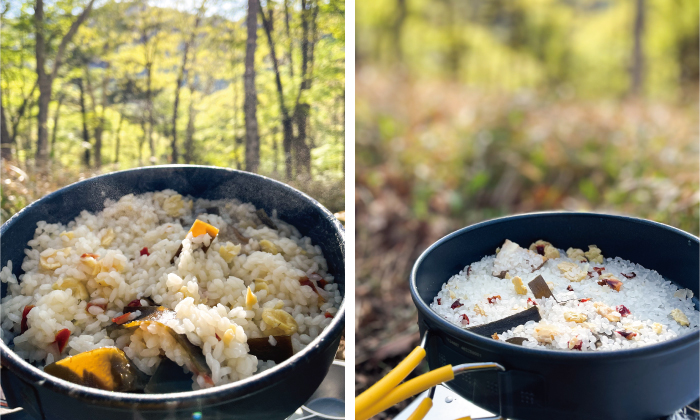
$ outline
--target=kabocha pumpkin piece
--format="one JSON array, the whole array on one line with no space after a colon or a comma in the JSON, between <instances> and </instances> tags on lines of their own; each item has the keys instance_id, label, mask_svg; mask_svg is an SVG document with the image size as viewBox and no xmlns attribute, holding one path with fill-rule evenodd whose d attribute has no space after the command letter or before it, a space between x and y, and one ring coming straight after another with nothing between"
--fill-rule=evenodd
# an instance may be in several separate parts
<instances>
[{"instance_id":1,"label":"kabocha pumpkin piece","mask_svg":"<svg viewBox=\"0 0 700 420\"><path fill-rule=\"evenodd\" d=\"M293 355L293 351L291 337L286 335L279 336L273 336L274 346L268 337L256 338L248 338L247 343L250 350L250 354L255 355L260 360L271 360L276 363L280 363L289 358Z\"/></svg>"},{"instance_id":2,"label":"kabocha pumpkin piece","mask_svg":"<svg viewBox=\"0 0 700 420\"><path fill-rule=\"evenodd\" d=\"M211 238L209 245L202 244L202 250L206 253L211 244L218 235L219 229L213 226L198 219L197 218L188 232L187 237L195 238L208 233ZM181 243L170 262L172 264L182 251L183 246Z\"/></svg>"},{"instance_id":3,"label":"kabocha pumpkin piece","mask_svg":"<svg viewBox=\"0 0 700 420\"><path fill-rule=\"evenodd\" d=\"M46 373L77 384L109 391L120 392L125 392L142 390L146 384L145 375L140 372L127 357L123 351L115 347L104 347L77 354L48 365L43 369Z\"/></svg>"}]
</instances>

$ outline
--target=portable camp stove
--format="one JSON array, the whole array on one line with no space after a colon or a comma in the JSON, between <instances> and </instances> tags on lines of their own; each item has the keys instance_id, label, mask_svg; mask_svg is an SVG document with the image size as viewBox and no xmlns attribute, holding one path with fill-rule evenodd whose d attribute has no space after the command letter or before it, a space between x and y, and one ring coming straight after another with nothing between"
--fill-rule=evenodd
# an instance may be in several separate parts
<instances>
[{"instance_id":1,"label":"portable camp stove","mask_svg":"<svg viewBox=\"0 0 700 420\"><path fill-rule=\"evenodd\" d=\"M495 415L477 406L465 399L461 397L444 385L440 385L436 387L434 398L432 398L433 406L423 420L435 420L456 419L465 416L470 416L474 419L495 417ZM698 400L668 417L658 419L660 420L700 420L700 412L698 408L699 401ZM406 420L414 412L418 405L427 395L428 390L414 399L411 404L395 417L394 420Z\"/></svg>"}]
</instances>

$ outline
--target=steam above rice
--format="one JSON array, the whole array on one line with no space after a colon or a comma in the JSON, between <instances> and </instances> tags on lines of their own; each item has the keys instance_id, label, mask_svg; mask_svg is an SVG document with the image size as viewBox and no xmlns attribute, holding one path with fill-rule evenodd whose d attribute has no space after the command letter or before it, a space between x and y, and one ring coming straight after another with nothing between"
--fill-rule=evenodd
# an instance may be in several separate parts
<instances>
[{"instance_id":1,"label":"steam above rice","mask_svg":"<svg viewBox=\"0 0 700 420\"><path fill-rule=\"evenodd\" d=\"M600 249L593 245L586 251L570 248L565 252L544 241L538 241L526 249L507 239L496 255L488 256L466 267L447 281L430 305L436 313L458 327L466 329L496 321L537 306L541 321L530 321L505 331L498 331L491 337L503 341L521 341L524 347L584 351L615 350L639 347L668 340L698 329L700 314L695 308L692 290L679 288L655 271L621 258L604 258ZM526 284L541 275L553 296L537 298Z\"/></svg>"},{"instance_id":2,"label":"steam above rice","mask_svg":"<svg viewBox=\"0 0 700 420\"><path fill-rule=\"evenodd\" d=\"M159 192L124 196L119 201L106 200L104 211L94 214L84 211L67 225L38 222L34 238L28 244L19 281L12 273L11 261L0 272L0 280L8 284L8 292L0 305L2 338L19 356L40 367L65 357L106 346L115 346L123 350L139 369L149 375L155 371L163 355L187 369L187 354L162 324L143 325L132 333L106 330L130 302L147 303L148 299L174 311L177 316L166 325L200 348L211 373L210 378L194 373L193 389L237 381L276 365L271 361L259 360L249 352L248 338L269 338L270 345L276 345L275 335L285 334L285 323L297 324L291 336L293 352L299 352L324 330L336 314L342 298L321 250L295 228L275 216L263 221L252 204L231 200L213 201L183 197L170 189ZM194 237L187 231L196 218L220 229L214 241L209 234ZM63 329L71 330L65 350L56 353L56 334ZM29 305L36 306L26 314L26 331L22 332L22 312ZM181 245L179 256L170 263Z\"/></svg>"}]
</instances>

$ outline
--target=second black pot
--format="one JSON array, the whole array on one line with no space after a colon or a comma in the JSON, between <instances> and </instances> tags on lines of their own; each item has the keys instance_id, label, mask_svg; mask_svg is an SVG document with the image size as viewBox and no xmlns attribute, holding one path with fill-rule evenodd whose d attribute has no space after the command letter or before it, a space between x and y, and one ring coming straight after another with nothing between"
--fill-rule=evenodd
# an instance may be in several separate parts
<instances>
[{"instance_id":1,"label":"second black pot","mask_svg":"<svg viewBox=\"0 0 700 420\"><path fill-rule=\"evenodd\" d=\"M511 419L533 420L550 419L612 420L621 419L649 420L668 415L699 398L699 331L695 331L668 341L636 349L600 352L571 352L530 349L480 336L450 324L432 311L429 306L444 283L466 266L490 254L507 239L525 246L541 238L561 247L585 248L590 244L597 244L606 256L618 256L657 271L680 286L693 290L695 307L699 307L697 298L700 266L700 250L698 238L672 227L636 218L586 213L540 213L514 216L484 222L455 232L441 239L424 252L414 266L411 276L411 294L419 313L419 324L422 334L429 333L426 349L431 370L449 364L495 362L505 366L506 372L477 372L458 376L447 385L458 394L485 409Z\"/></svg>"}]
</instances>

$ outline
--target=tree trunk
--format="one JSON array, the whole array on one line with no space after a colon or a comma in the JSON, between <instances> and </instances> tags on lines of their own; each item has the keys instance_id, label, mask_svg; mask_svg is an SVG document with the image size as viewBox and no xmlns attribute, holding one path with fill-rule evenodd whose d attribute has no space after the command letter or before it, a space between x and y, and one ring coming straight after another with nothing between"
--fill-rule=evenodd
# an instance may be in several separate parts
<instances>
[{"instance_id":1,"label":"tree trunk","mask_svg":"<svg viewBox=\"0 0 700 420\"><path fill-rule=\"evenodd\" d=\"M85 70L85 74L87 89L91 102L92 114L93 118L99 115L96 123L92 122L95 126L94 131L94 135L93 160L93 166L96 168L100 168L102 163L101 155L102 141L102 137L104 126L104 108L106 105L106 98L104 90L103 91L102 100L102 107L101 114L98 114L97 105L88 66L86 65ZM106 88L103 78L103 88Z\"/></svg>"},{"instance_id":2,"label":"tree trunk","mask_svg":"<svg viewBox=\"0 0 700 420\"><path fill-rule=\"evenodd\" d=\"M297 97L294 115L294 120L297 127L297 134L294 140L293 152L294 153L296 172L297 177L301 174L310 175L310 148L306 142L308 127L308 121L310 105L302 101L302 96L303 92L310 89L311 85L311 73L309 69L313 64L313 51L316 38L316 22L318 10L318 5L315 5L316 10L311 10L314 6L311 1L301 0L302 35L301 46L302 59L301 74L302 79ZM310 34L311 35L311 43L309 39Z\"/></svg>"},{"instance_id":3,"label":"tree trunk","mask_svg":"<svg viewBox=\"0 0 700 420\"><path fill-rule=\"evenodd\" d=\"M5 114L4 108L0 99L0 112L1 116L0 123L0 158L8 160L12 160L12 144L7 127L7 120Z\"/></svg>"},{"instance_id":4,"label":"tree trunk","mask_svg":"<svg viewBox=\"0 0 700 420\"><path fill-rule=\"evenodd\" d=\"M147 138L150 151L150 163L153 164L155 163L155 147L153 139L153 127L154 123L153 112L152 85L152 63L147 63L146 67L147 75L147 85L146 100L148 124Z\"/></svg>"},{"instance_id":5,"label":"tree trunk","mask_svg":"<svg viewBox=\"0 0 700 420\"><path fill-rule=\"evenodd\" d=\"M190 47L194 42L197 30L199 26L205 2L204 0L196 16L194 26L187 41L185 42L181 67L180 68L176 82L175 96L173 109L172 126L172 139L171 146L172 152L171 159L171 163L178 164L177 132L177 121L180 91L180 90L185 74L187 64L188 54Z\"/></svg>"},{"instance_id":6,"label":"tree trunk","mask_svg":"<svg viewBox=\"0 0 700 420\"><path fill-rule=\"evenodd\" d=\"M78 79L78 83L80 94L80 104L82 119L83 149L84 148L83 164L88 168L90 167L90 149L89 134L87 126L87 120L84 90L83 83L82 79Z\"/></svg>"},{"instance_id":7,"label":"tree trunk","mask_svg":"<svg viewBox=\"0 0 700 420\"><path fill-rule=\"evenodd\" d=\"M121 128L124 117L123 113L120 113L120 117L116 132L116 133L115 156L114 161L115 164L119 162L120 146L121 132Z\"/></svg>"},{"instance_id":8,"label":"tree trunk","mask_svg":"<svg viewBox=\"0 0 700 420\"><path fill-rule=\"evenodd\" d=\"M51 140L50 155L51 159L54 159L55 155L55 145L57 134L60 111L61 106L64 99L64 94L60 94L57 103L57 108L56 108L53 120L53 127Z\"/></svg>"},{"instance_id":9,"label":"tree trunk","mask_svg":"<svg viewBox=\"0 0 700 420\"><path fill-rule=\"evenodd\" d=\"M311 159L310 148L306 142L310 105L305 103L300 103L296 110L297 111L295 117L297 128L297 141L295 142L297 171L297 176L301 174L310 175L310 167Z\"/></svg>"},{"instance_id":10,"label":"tree trunk","mask_svg":"<svg viewBox=\"0 0 700 420\"><path fill-rule=\"evenodd\" d=\"M403 28L404 24L407 14L407 9L406 0L397 0L397 6L396 17L392 27L393 44L396 61L397 63L401 63L403 59L403 52L401 42Z\"/></svg>"},{"instance_id":11,"label":"tree trunk","mask_svg":"<svg viewBox=\"0 0 700 420\"><path fill-rule=\"evenodd\" d=\"M143 155L142 151L145 140L146 142L147 131L145 126L146 122L145 118L141 117L140 119L140 123L142 130L142 135L139 140L138 145L138 158L139 166L142 166L143 162Z\"/></svg>"},{"instance_id":12,"label":"tree trunk","mask_svg":"<svg viewBox=\"0 0 700 420\"><path fill-rule=\"evenodd\" d=\"M244 102L244 108L246 132L246 147L245 156L246 170L252 172L257 172L259 168L259 150L260 146L258 134L258 126L256 114L257 102L257 98L255 82L255 54L257 38L257 16L259 3L258 0L248 0L247 31L244 82L245 97Z\"/></svg>"},{"instance_id":13,"label":"tree trunk","mask_svg":"<svg viewBox=\"0 0 700 420\"><path fill-rule=\"evenodd\" d=\"M34 19L36 31L35 40L37 83L40 91L39 102L39 111L37 117L38 124L37 149L35 158L38 168L45 168L48 161L48 139L47 124L49 103L51 98L52 83L56 76L60 67L63 54L64 54L68 44L86 18L93 6L94 0L91 0L79 16L71 25L69 29L61 40L56 55L53 60L53 67L50 74L46 72L45 64L46 60L46 43L44 37L44 19L43 0L36 0L35 7Z\"/></svg>"},{"instance_id":14,"label":"tree trunk","mask_svg":"<svg viewBox=\"0 0 700 420\"><path fill-rule=\"evenodd\" d=\"M35 38L36 48L36 63L37 81L40 93L39 97L38 124L38 130L36 160L37 166L42 167L46 165L48 157L47 142L48 137L47 128L48 110L51 93L51 84L50 75L46 73L45 65L46 57L46 43L44 37L44 21L43 0L36 0L34 18L36 30Z\"/></svg>"},{"instance_id":15,"label":"tree trunk","mask_svg":"<svg viewBox=\"0 0 700 420\"><path fill-rule=\"evenodd\" d=\"M284 97L283 86L281 80L281 76L275 50L275 45L272 36L272 20L266 19L265 15L261 10L261 15L270 50L270 58L273 64L273 68L275 73L275 78L278 95L283 135L283 144L286 175L286 179L292 179L293 174L292 155L291 146L293 142L293 130L292 121L284 101Z\"/></svg>"},{"instance_id":16,"label":"tree trunk","mask_svg":"<svg viewBox=\"0 0 700 420\"><path fill-rule=\"evenodd\" d=\"M631 80L630 95L637 96L642 93L645 68L645 58L643 48L643 41L642 39L644 34L646 7L645 0L636 0L636 11L634 23L633 34L634 39L633 54L631 70Z\"/></svg>"},{"instance_id":17,"label":"tree trunk","mask_svg":"<svg viewBox=\"0 0 700 420\"><path fill-rule=\"evenodd\" d=\"M293 55L293 40L291 35L290 24L289 0L283 0L284 4L285 20L286 33L289 41L288 46L287 58L289 63L289 72L290 78L294 78Z\"/></svg>"}]
</instances>

